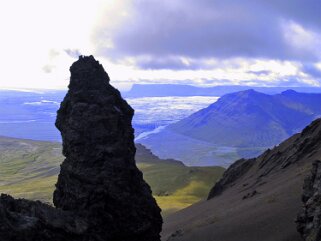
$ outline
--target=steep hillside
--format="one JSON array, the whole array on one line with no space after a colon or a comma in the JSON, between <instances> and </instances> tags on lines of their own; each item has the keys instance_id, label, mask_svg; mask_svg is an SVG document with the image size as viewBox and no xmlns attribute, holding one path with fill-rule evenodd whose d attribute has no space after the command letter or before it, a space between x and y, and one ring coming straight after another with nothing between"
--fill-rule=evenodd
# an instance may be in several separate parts
<instances>
[{"instance_id":1,"label":"steep hillside","mask_svg":"<svg viewBox=\"0 0 321 241\"><path fill-rule=\"evenodd\" d=\"M296 230L295 219L302 205L301 199L303 180L312 168L312 163L316 160L321 160L321 118L308 125L302 132L291 137L276 147L263 153L259 157L247 160L243 159L236 162L225 172L221 180L212 188L207 201L201 202L174 214L165 219L163 230L162 240L172 240L193 241L197 240L208 241L298 241L302 239Z\"/></svg>"},{"instance_id":2,"label":"steep hillside","mask_svg":"<svg viewBox=\"0 0 321 241\"><path fill-rule=\"evenodd\" d=\"M48 203L52 203L52 191L57 180L57 176L60 170L59 166L63 159L61 152L61 143L46 142L0 137L0 192L12 194L13 196L31 199L37 199ZM163 210L163 216L186 207L206 197L212 183L220 178L224 170L222 167L187 167L178 161L172 160L164 160L160 159L143 146L138 144L136 154L137 165L139 169L143 171L144 178L151 187L155 198Z\"/></svg>"},{"instance_id":3,"label":"steep hillside","mask_svg":"<svg viewBox=\"0 0 321 241\"><path fill-rule=\"evenodd\" d=\"M265 149L272 147L294 134L299 132L312 121L321 116L321 94L301 93L290 90L274 95L269 95L258 92L254 90L247 90L222 96L218 101L204 109L201 110L178 122L170 125L159 133L149 136L149 137L139 141L149 148L157 155L161 157L172 157L176 159L183 160L189 164L196 160L199 165L204 163L207 164L211 161L206 156L211 156L212 163L219 165L223 165L238 158L246 158L253 157L261 153ZM175 139L177 148L173 149L171 139ZM194 157L190 160L187 156ZM196 145L198 149L194 151ZM196 158L198 154L201 158ZM170 140L165 142L162 140Z\"/></svg>"}]
</instances>

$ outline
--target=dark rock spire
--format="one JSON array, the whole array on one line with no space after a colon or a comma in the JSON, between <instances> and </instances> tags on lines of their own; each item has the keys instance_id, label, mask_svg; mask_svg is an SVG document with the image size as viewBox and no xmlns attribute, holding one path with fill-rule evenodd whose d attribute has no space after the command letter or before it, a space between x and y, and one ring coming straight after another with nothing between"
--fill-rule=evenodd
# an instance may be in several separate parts
<instances>
[{"instance_id":1,"label":"dark rock spire","mask_svg":"<svg viewBox=\"0 0 321 241\"><path fill-rule=\"evenodd\" d=\"M63 154L67 157L63 163L54 194L54 206L67 210L85 210L84 215L94 222L95 235L98 231L106 234L99 234L108 237L112 234L123 240L137 240L133 237L138 234L147 237L143 240L158 240L162 222L159 209L151 194L150 188L143 179L142 174L136 166L134 158L136 150L134 144L134 133L131 123L134 111L121 97L119 92L109 84L109 78L102 66L91 56L81 58L70 67L71 75L69 90L58 112L56 124L61 133L63 141Z\"/></svg>"},{"instance_id":2,"label":"dark rock spire","mask_svg":"<svg viewBox=\"0 0 321 241\"><path fill-rule=\"evenodd\" d=\"M121 96L119 92L109 84L109 78L102 66L93 56L85 57L81 56L70 68L71 76L69 90L61 105L57 115L56 126L60 130L63 141L63 153L66 158L62 164L53 200L55 205L58 209L36 202L25 200L15 200L9 196L1 195L0 202L0 240L35 241L39 240L58 241L65 240L96 241L159 241L162 222L160 210L152 196L150 188L145 182L141 173L136 166L134 157L135 151L133 130L131 123L134 111Z\"/></svg>"}]
</instances>

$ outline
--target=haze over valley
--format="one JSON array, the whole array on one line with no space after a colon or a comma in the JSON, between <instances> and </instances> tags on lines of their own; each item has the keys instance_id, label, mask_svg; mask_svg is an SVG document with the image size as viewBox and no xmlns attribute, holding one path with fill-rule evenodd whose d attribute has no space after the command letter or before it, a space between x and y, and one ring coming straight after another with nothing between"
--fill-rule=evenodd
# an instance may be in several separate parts
<instances>
[{"instance_id":1,"label":"haze over valley","mask_svg":"<svg viewBox=\"0 0 321 241\"><path fill-rule=\"evenodd\" d=\"M196 166L229 166L233 161L243 157L254 157L266 149L276 145L291 135L298 132L306 125L321 114L318 104L321 94L319 88L310 88L311 93L300 93L288 90L280 93L283 89L263 88L267 93L275 92L280 94L270 95L248 90L237 92L231 95L227 94L216 104L214 103L221 97L211 96L171 96L127 97L128 102L135 110L133 125L135 129L135 141L145 145L161 158L172 158L182 161L187 165ZM18 91L0 91L2 93L0 106L3 114L0 118L0 135L19 138L47 141L61 141L60 135L54 126L56 113L65 92L61 91L24 92ZM257 130L265 125L267 118L271 118L270 128L266 129L270 137L263 131ZM244 132L251 133L251 140L244 135L239 127L240 123ZM125 96L129 96L130 91L122 93ZM228 107L218 107L223 104ZM224 127L219 124L224 122ZM222 121L227 119L231 122ZM172 143L179 143L177 146ZM220 130L221 134L216 131Z\"/></svg>"},{"instance_id":2,"label":"haze over valley","mask_svg":"<svg viewBox=\"0 0 321 241\"><path fill-rule=\"evenodd\" d=\"M2 113L0 117L0 135L20 138L49 141L60 141L61 137L54 125L57 111L66 91L32 91L28 92L16 91L0 91L0 109ZM186 97L174 96L169 96L165 97L145 97L127 98L128 103L132 105L135 110L135 114L133 122L136 138L142 133L152 131L159 127L163 127L182 119L198 110L206 107L217 100L219 97L211 96L190 96Z\"/></svg>"}]
</instances>

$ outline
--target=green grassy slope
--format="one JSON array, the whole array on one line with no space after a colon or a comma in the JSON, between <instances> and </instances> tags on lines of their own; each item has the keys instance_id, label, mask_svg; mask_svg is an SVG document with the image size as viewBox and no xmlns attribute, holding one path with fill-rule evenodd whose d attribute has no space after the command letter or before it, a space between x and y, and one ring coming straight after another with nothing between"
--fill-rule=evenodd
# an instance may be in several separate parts
<instances>
[{"instance_id":1,"label":"green grassy slope","mask_svg":"<svg viewBox=\"0 0 321 241\"><path fill-rule=\"evenodd\" d=\"M16 197L23 197L33 199L38 199L47 202L51 202L52 191L59 172L59 166L62 160L60 143L40 142L7 138L0 137L0 192L12 194Z\"/></svg>"},{"instance_id":2,"label":"green grassy slope","mask_svg":"<svg viewBox=\"0 0 321 241\"><path fill-rule=\"evenodd\" d=\"M0 193L7 193L17 197L40 200L48 203L52 203L52 195L59 171L59 166L63 159L61 152L61 143L44 142L0 137ZM137 165L144 175L144 179L148 182L153 191L153 194L163 211L163 216L186 207L206 197L210 189L213 185L221 176L224 170L222 167L186 167L180 162L173 160L161 160L155 156L147 149L141 145L137 145L137 151L136 155Z\"/></svg>"},{"instance_id":3,"label":"green grassy slope","mask_svg":"<svg viewBox=\"0 0 321 241\"><path fill-rule=\"evenodd\" d=\"M173 160L162 160L155 156L147 149L144 146L137 144L137 151L136 155L137 165L144 175L144 179L149 183L153 191L153 194L162 210L165 216L170 213L179 210L199 201L207 196L212 183L215 183L222 175L224 168L220 167L187 167L181 162Z\"/></svg>"}]
</instances>

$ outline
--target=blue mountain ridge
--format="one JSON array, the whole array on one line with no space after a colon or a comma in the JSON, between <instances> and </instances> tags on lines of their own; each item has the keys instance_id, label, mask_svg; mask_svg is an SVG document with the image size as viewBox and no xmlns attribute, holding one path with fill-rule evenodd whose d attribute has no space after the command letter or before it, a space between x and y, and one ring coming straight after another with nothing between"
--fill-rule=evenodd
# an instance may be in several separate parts
<instances>
[{"instance_id":1,"label":"blue mountain ridge","mask_svg":"<svg viewBox=\"0 0 321 241\"><path fill-rule=\"evenodd\" d=\"M300 131L313 120L321 116L321 94L315 93L300 93L293 90L288 90L279 94L269 95L251 89L243 91L227 94L221 97L218 101L203 109L175 123L168 126L160 132L139 141L159 156L168 158L172 157L180 160L184 160L188 165L206 165L211 164L227 166L238 158L255 156L267 148L277 145L290 136ZM172 147L175 142L175 148Z\"/></svg>"}]
</instances>

